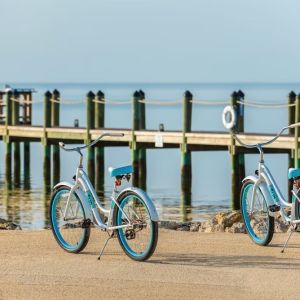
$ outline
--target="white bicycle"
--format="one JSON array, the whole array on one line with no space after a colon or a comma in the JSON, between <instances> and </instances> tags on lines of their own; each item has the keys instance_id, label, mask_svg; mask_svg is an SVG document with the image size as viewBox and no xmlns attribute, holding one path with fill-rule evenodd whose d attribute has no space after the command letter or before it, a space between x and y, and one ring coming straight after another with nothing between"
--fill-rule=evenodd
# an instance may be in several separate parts
<instances>
[{"instance_id":1,"label":"white bicycle","mask_svg":"<svg viewBox=\"0 0 300 300\"><path fill-rule=\"evenodd\" d=\"M88 243L92 224L96 227L108 233L108 237L100 253L99 260L109 240L116 236L122 248L127 255L134 260L139 261L147 260L154 253L158 239L158 215L155 207L152 201L146 192L138 188L131 187L118 191L121 185L123 180L129 181L133 172L133 168L131 165L117 168L109 168L110 176L115 178L114 188L111 197L111 202L110 209L105 209L101 204L96 192L82 166L83 156L81 150L94 146L105 136L123 136L123 134L105 133L94 141L87 145L73 148L66 148L63 142L58 143L62 149L69 152L74 151L80 155L79 165L74 176L74 184L66 182L61 182L54 186L50 206L50 219L52 231L57 242L65 251L73 253L78 253L83 250Z\"/></svg>"},{"instance_id":2,"label":"white bicycle","mask_svg":"<svg viewBox=\"0 0 300 300\"><path fill-rule=\"evenodd\" d=\"M230 129L233 137L239 144L247 148L257 148L260 154L258 167L254 175L248 176L242 180L243 185L241 189L240 198L240 206L244 223L248 234L252 241L258 245L265 246L269 244L272 239L274 232L274 217L276 212L279 212L284 221L290 225L291 229L287 239L283 247L282 251L283 253L293 232L297 231L300 223L300 169L290 168L288 171L288 179L293 181L292 198L289 203L282 194L273 176L265 163L263 147L276 141L286 129L299 127L300 123L295 123L283 128L275 137L266 142L254 144L246 144L239 139L235 131L236 116L234 109L230 106L226 106L223 112L223 123L226 129Z\"/></svg>"}]
</instances>

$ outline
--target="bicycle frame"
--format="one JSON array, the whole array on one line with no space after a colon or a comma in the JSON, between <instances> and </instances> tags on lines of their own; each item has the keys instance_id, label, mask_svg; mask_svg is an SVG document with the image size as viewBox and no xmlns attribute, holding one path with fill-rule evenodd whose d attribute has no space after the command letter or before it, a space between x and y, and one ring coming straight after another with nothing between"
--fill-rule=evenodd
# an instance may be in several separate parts
<instances>
[{"instance_id":1,"label":"bicycle frame","mask_svg":"<svg viewBox=\"0 0 300 300\"><path fill-rule=\"evenodd\" d=\"M76 173L76 178L75 183L72 187L67 202L64 213L64 217L66 217L69 207L70 200L73 193L80 189L85 194L80 196L85 212L90 211L93 213L91 214L87 213L87 215L92 215L92 220L96 226L102 229L111 230L128 227L131 227L132 225L128 217L119 205L116 200L115 194L117 194L115 188L111 196L111 200L113 204L109 210L104 208L101 204L97 195L97 194L90 181L87 174L85 172L82 167L78 167ZM113 209L114 205L117 205L122 212L129 223L129 224L117 226L109 226L112 225ZM104 224L99 213L98 209L103 213L108 215L108 219L107 224Z\"/></svg>"},{"instance_id":2,"label":"bicycle frame","mask_svg":"<svg viewBox=\"0 0 300 300\"><path fill-rule=\"evenodd\" d=\"M252 145L244 144L233 132L233 137L243 146L250 148L258 148L260 155L260 160L258 166L258 176L247 176L243 181L243 183L248 180L252 180L254 182L254 186L250 206L250 212L253 212L254 197L258 187L267 201L268 207L275 204L280 205L280 212L282 216L286 222L300 223L300 220L296 220L295 207L295 201L300 201L299 197L298 197L294 191L292 191L294 196L296 200L290 203L286 201L281 192L277 184L270 171L264 162L264 157L263 146L270 144L279 138L284 131L289 128L294 128L300 126L300 123L296 123L283 128L275 137L268 141L264 143L260 143ZM291 214L289 217L284 209L287 207L291 208ZM269 216L275 214L268 209Z\"/></svg>"},{"instance_id":3,"label":"bicycle frame","mask_svg":"<svg viewBox=\"0 0 300 300\"><path fill-rule=\"evenodd\" d=\"M280 212L282 216L286 222L290 222L291 220L295 219L294 213L292 213L291 217L287 216L286 212L284 208L288 207L292 208L292 203L287 202L283 196L275 180L270 171L264 162L260 162L258 167L258 171L259 175L258 176L248 176L242 181L244 182L250 179L254 181L254 185L253 190L251 201L250 212L254 211L253 210L254 196L258 188L260 189L264 196L269 206L275 204L280 204ZM270 216L275 214L269 211Z\"/></svg>"},{"instance_id":4,"label":"bicycle frame","mask_svg":"<svg viewBox=\"0 0 300 300\"><path fill-rule=\"evenodd\" d=\"M101 204L98 197L96 192L91 183L88 176L83 169L82 160L83 162L83 156L81 150L92 146L99 142L103 137L108 136L123 136L123 134L104 133L98 138L94 141L87 145L82 146L69 149L65 148L64 143L60 142L59 145L62 149L69 152L72 151L76 151L80 156L79 165L77 168L75 177L75 184L73 185L66 182L62 182L57 184L53 189L55 189L62 185L67 185L70 189L70 193L68 197L67 202L65 209L63 213L64 219L66 219L72 194L76 193L80 199L87 217L98 227L105 230L111 230L128 227L131 227L132 225L127 215L119 205L116 200L116 196L117 190L115 185L111 198L112 203L109 210L105 209ZM125 225L116 226L112 226L113 211L114 205L117 205L129 223ZM102 219L99 213L98 209L103 213L108 215L108 219L107 224L103 223Z\"/></svg>"}]
</instances>

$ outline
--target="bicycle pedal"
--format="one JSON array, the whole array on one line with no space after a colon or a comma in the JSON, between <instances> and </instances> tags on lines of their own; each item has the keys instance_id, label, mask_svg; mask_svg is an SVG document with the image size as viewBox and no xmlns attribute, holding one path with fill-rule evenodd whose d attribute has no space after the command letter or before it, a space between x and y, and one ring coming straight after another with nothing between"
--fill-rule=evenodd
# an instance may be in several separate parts
<instances>
[{"instance_id":1,"label":"bicycle pedal","mask_svg":"<svg viewBox=\"0 0 300 300\"><path fill-rule=\"evenodd\" d=\"M273 212L278 212L280 209L280 205L274 204L269 206L269 211L275 213Z\"/></svg>"}]
</instances>

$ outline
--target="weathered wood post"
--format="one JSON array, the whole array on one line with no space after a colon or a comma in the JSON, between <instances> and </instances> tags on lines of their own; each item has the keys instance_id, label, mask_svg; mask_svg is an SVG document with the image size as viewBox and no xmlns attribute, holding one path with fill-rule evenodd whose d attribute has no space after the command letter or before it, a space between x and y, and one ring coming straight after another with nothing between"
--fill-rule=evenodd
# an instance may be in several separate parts
<instances>
[{"instance_id":1,"label":"weathered wood post","mask_svg":"<svg viewBox=\"0 0 300 300\"><path fill-rule=\"evenodd\" d=\"M50 91L47 91L44 96L44 127L43 148L43 172L44 186L44 190L46 193L50 191L51 177L51 147L48 142L46 128L52 127L51 126L51 101L52 95Z\"/></svg>"},{"instance_id":2,"label":"weathered wood post","mask_svg":"<svg viewBox=\"0 0 300 300\"><path fill-rule=\"evenodd\" d=\"M244 99L245 95L240 89L237 93L238 101L237 105L238 109L237 122L237 128L239 132L243 133L244 131L244 114L245 110ZM238 181L239 194L240 196L240 191L242 187L242 181L245 177L245 155L243 151L238 151Z\"/></svg>"},{"instance_id":3,"label":"weathered wood post","mask_svg":"<svg viewBox=\"0 0 300 300\"><path fill-rule=\"evenodd\" d=\"M104 146L100 145L97 145L95 152L96 152L95 157L96 155L95 174L95 183L96 191L101 192L99 193L104 193L104 177L105 171L104 150ZM103 92L99 90L96 95L95 110L95 129L103 129L105 126L105 111L104 94Z\"/></svg>"},{"instance_id":4,"label":"weathered wood post","mask_svg":"<svg viewBox=\"0 0 300 300\"><path fill-rule=\"evenodd\" d=\"M187 209L191 206L192 177L191 152L187 146L187 142L186 133L191 132L192 120L192 102L193 96L190 91L185 91L183 99L183 127L181 149L181 207L182 215L185 216L184 219L186 219L186 214Z\"/></svg>"},{"instance_id":5,"label":"weathered wood post","mask_svg":"<svg viewBox=\"0 0 300 300\"><path fill-rule=\"evenodd\" d=\"M8 91L6 95L6 107L5 128L5 134L4 141L6 146L5 165L5 174L6 184L8 189L11 189L11 183L12 177L11 179L12 173L12 154L11 156L12 148L12 144L11 144L9 135L8 126L12 125L12 99L11 101L12 96L12 92Z\"/></svg>"},{"instance_id":6,"label":"weathered wood post","mask_svg":"<svg viewBox=\"0 0 300 300\"><path fill-rule=\"evenodd\" d=\"M30 142L25 141L24 144L24 157L23 161L24 177L24 189L28 190L29 188L30 190ZM32 104L32 97L31 93L27 93L25 95L24 93L24 98L23 119L23 124L26 125L31 125L31 116L32 108L31 110Z\"/></svg>"},{"instance_id":7,"label":"weathered wood post","mask_svg":"<svg viewBox=\"0 0 300 300\"><path fill-rule=\"evenodd\" d=\"M0 92L0 124L2 124L4 119L3 110L4 105L3 98L3 92Z\"/></svg>"},{"instance_id":8,"label":"weathered wood post","mask_svg":"<svg viewBox=\"0 0 300 300\"><path fill-rule=\"evenodd\" d=\"M91 142L91 136L90 129L94 129L95 125L94 118L95 108L94 104L95 94L91 91L87 94L86 99L86 142L87 144ZM88 175L92 184L95 185L95 149L94 147L91 147L87 148L87 167Z\"/></svg>"},{"instance_id":9,"label":"weathered wood post","mask_svg":"<svg viewBox=\"0 0 300 300\"><path fill-rule=\"evenodd\" d=\"M51 105L51 127L59 127L60 113L60 95L59 91L55 89L52 94ZM52 156L53 168L52 185L54 185L60 181L60 150L59 145L55 144L56 145L52 145Z\"/></svg>"},{"instance_id":10,"label":"weathered wood post","mask_svg":"<svg viewBox=\"0 0 300 300\"><path fill-rule=\"evenodd\" d=\"M299 168L299 131L299 127L295 127L294 130L295 145L294 148L294 166L295 168ZM295 105L296 103L295 110L295 123L300 122L300 94L298 94L295 100Z\"/></svg>"},{"instance_id":11,"label":"weathered wood post","mask_svg":"<svg viewBox=\"0 0 300 300\"><path fill-rule=\"evenodd\" d=\"M236 146L236 142L232 136L231 141L230 153L231 157L231 180L232 184L231 195L231 206L233 210L240 209L240 201L239 201L241 186L242 188L242 180L245 176L244 155L243 153L238 151ZM236 121L236 125L234 129L238 132L244 132L244 105L238 102L243 102L244 98L244 94L241 91L237 92L234 91L231 96L231 106L235 109L236 113L237 120Z\"/></svg>"},{"instance_id":12,"label":"weathered wood post","mask_svg":"<svg viewBox=\"0 0 300 300\"><path fill-rule=\"evenodd\" d=\"M20 187L21 178L21 164L20 147L20 143L16 141L13 144L13 149L14 169L14 186L18 188ZM19 95L17 92L13 92L12 111L12 123L14 126L19 125L20 110Z\"/></svg>"},{"instance_id":13,"label":"weathered wood post","mask_svg":"<svg viewBox=\"0 0 300 300\"><path fill-rule=\"evenodd\" d=\"M136 90L133 95L132 102L132 140L131 144L132 156L133 174L132 181L133 186L138 186L139 182L139 160L138 162L139 154L138 149L136 141L136 132L139 128L140 122L139 117L140 119L139 109L139 105L140 93Z\"/></svg>"},{"instance_id":14,"label":"weathered wood post","mask_svg":"<svg viewBox=\"0 0 300 300\"><path fill-rule=\"evenodd\" d=\"M288 125L295 123L295 105L296 95L294 91L291 91L288 96ZM293 168L294 166L294 149L291 149L288 155L288 168ZM288 199L292 200L291 199L292 181L290 180L288 180ZM295 135L294 128L289 128L288 130L288 134L291 135Z\"/></svg>"},{"instance_id":15,"label":"weathered wood post","mask_svg":"<svg viewBox=\"0 0 300 300\"><path fill-rule=\"evenodd\" d=\"M27 120L27 124L32 124L32 92L29 92L27 95L26 99L27 99L26 116Z\"/></svg>"},{"instance_id":16,"label":"weathered wood post","mask_svg":"<svg viewBox=\"0 0 300 300\"><path fill-rule=\"evenodd\" d=\"M141 189L146 190L147 174L146 152L146 148L142 147L138 150L138 158L139 178L139 183L138 185ZM146 128L146 115L145 98L145 94L141 89L139 92L140 96L139 105L139 111L140 115L139 120L140 118L139 130L145 130Z\"/></svg>"}]
</instances>

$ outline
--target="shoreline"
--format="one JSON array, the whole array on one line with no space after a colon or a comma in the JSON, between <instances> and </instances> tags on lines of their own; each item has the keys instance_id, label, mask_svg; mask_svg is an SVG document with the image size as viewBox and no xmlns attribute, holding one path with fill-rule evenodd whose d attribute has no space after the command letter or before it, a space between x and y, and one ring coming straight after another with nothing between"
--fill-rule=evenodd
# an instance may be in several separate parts
<instances>
[{"instance_id":1,"label":"shoreline","mask_svg":"<svg viewBox=\"0 0 300 300\"><path fill-rule=\"evenodd\" d=\"M229 211L220 212L213 215L207 220L202 222L196 221L188 221L184 222L164 220L159 221L159 228L162 229L178 231L201 232L208 233L215 232L238 233L242 233L246 234L245 226L242 220L242 216L240 210L227 210ZM22 229L20 225L14 223L0 218L0 230L23 230L30 231L47 230L51 229L50 227L38 229ZM284 233L288 231L289 225L284 222L278 214L275 218L275 224L274 233Z\"/></svg>"}]
</instances>

